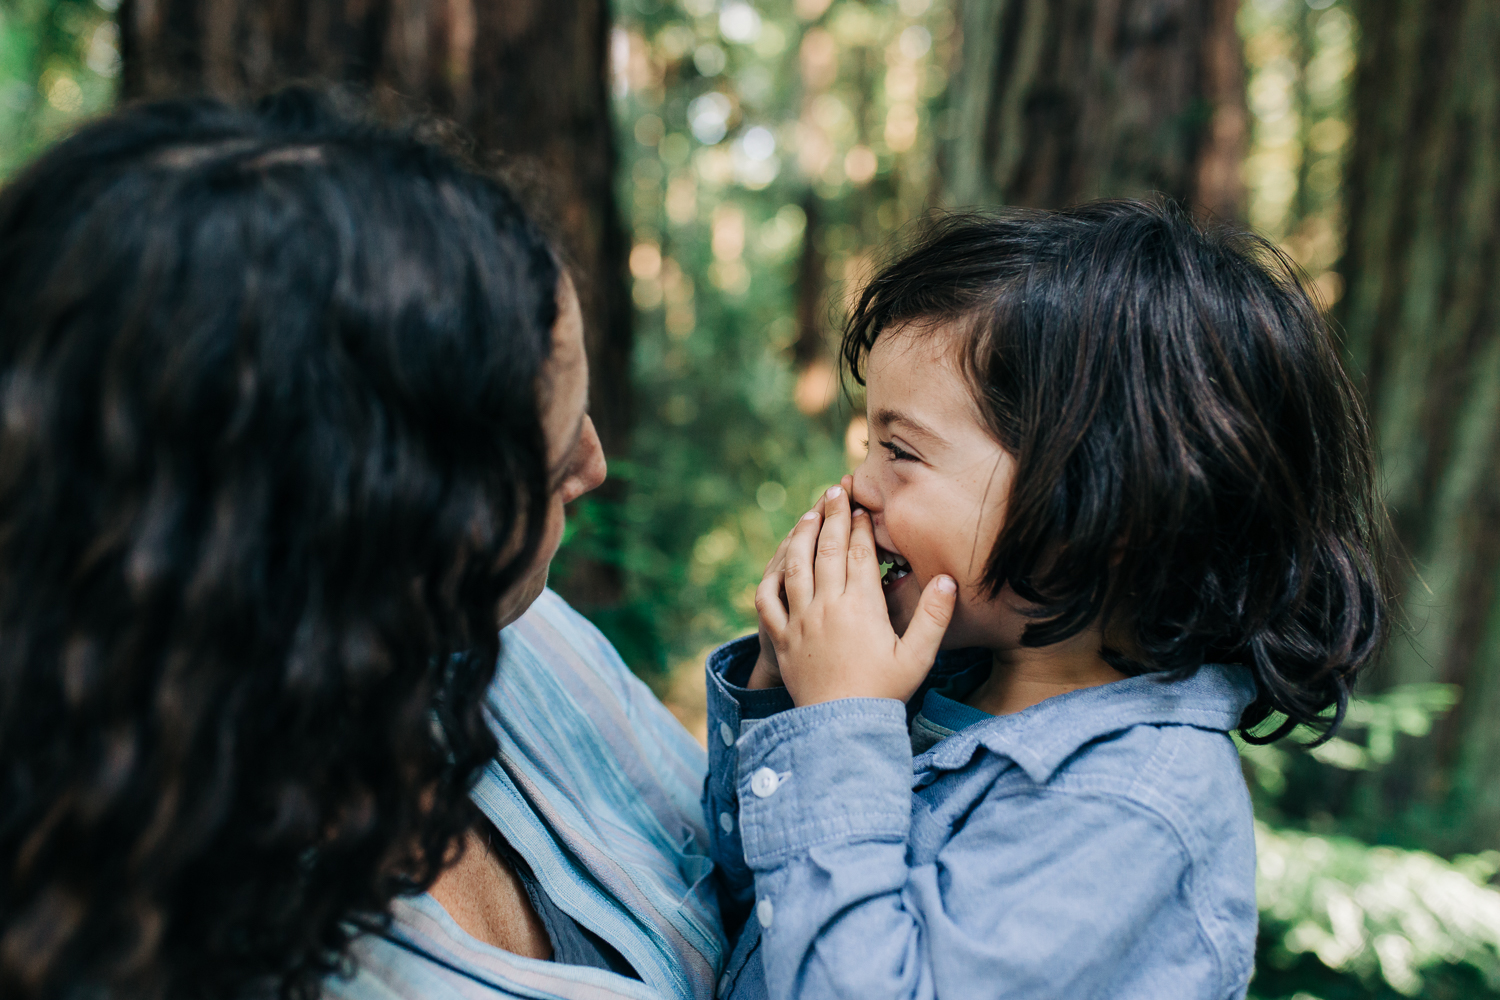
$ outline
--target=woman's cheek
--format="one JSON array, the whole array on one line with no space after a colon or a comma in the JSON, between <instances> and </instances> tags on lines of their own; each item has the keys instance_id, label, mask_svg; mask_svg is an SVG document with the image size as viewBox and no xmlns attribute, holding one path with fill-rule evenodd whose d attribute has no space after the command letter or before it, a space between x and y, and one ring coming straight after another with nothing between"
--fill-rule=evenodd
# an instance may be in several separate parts
<instances>
[{"instance_id":1,"label":"woman's cheek","mask_svg":"<svg viewBox=\"0 0 1500 1000\"><path fill-rule=\"evenodd\" d=\"M566 527L566 511L564 506L558 498L554 496L549 502L548 519L541 551L545 556L548 563L554 557L560 545Z\"/></svg>"}]
</instances>

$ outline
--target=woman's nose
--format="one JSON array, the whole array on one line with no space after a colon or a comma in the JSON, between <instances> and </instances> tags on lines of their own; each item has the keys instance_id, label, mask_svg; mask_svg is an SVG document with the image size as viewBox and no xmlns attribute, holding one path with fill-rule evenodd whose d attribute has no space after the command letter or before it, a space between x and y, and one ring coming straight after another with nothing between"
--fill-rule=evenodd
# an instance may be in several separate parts
<instances>
[{"instance_id":1,"label":"woman's nose","mask_svg":"<svg viewBox=\"0 0 1500 1000\"><path fill-rule=\"evenodd\" d=\"M576 470L564 483L562 488L563 502L567 503L596 488L603 483L607 475L607 462L591 417L585 415L578 446L584 453L580 458Z\"/></svg>"}]
</instances>

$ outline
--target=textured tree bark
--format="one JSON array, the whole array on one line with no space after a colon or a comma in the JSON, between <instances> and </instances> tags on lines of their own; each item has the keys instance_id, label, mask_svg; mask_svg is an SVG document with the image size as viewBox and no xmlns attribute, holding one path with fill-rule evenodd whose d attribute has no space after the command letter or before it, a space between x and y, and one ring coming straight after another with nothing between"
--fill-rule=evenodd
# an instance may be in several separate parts
<instances>
[{"instance_id":1,"label":"textured tree bark","mask_svg":"<svg viewBox=\"0 0 1500 1000\"><path fill-rule=\"evenodd\" d=\"M1397 637L1372 679L1376 685L1436 681L1462 684L1464 698L1431 738L1413 741L1379 777L1378 817L1444 851L1500 847L1500 539L1500 158L1500 8L1490 0L1363 0L1354 6L1360 26L1360 48L1352 98L1354 136L1346 179L1347 249L1340 267L1347 289L1337 307L1352 368L1363 380L1380 451L1384 485L1400 548L1392 569L1403 603Z\"/></svg>"},{"instance_id":2,"label":"textured tree bark","mask_svg":"<svg viewBox=\"0 0 1500 1000\"><path fill-rule=\"evenodd\" d=\"M570 257L583 308L592 377L590 407L607 455L618 458L627 452L632 421L630 383L633 316L626 281L627 240L612 188L616 157L610 115L607 73L609 18L606 0L124 0L118 14L122 37L123 95L127 99L206 93L232 99L303 79L351 83L368 90L379 106L393 111L414 102L456 122L484 159L493 154L515 164L518 181L557 232ZM622 583L615 567L587 563L572 574L568 595L583 605L614 603ZM613 479L604 492L620 488Z\"/></svg>"},{"instance_id":3,"label":"textured tree bark","mask_svg":"<svg viewBox=\"0 0 1500 1000\"><path fill-rule=\"evenodd\" d=\"M946 202L953 205L1011 205L1057 208L1100 197L1138 197L1161 194L1223 219L1237 219L1243 212L1244 193L1239 171L1248 141L1243 55L1235 22L1238 0L960 0L964 57L954 87L952 138L943 152Z\"/></svg>"},{"instance_id":4,"label":"textured tree bark","mask_svg":"<svg viewBox=\"0 0 1500 1000\"><path fill-rule=\"evenodd\" d=\"M796 305L796 338L793 344L793 359L796 370L801 371L824 355L827 349L823 332L825 324L823 292L826 280L824 256L818 246L823 229L819 199L809 191L804 196L801 203L805 214L805 223L797 276Z\"/></svg>"}]
</instances>

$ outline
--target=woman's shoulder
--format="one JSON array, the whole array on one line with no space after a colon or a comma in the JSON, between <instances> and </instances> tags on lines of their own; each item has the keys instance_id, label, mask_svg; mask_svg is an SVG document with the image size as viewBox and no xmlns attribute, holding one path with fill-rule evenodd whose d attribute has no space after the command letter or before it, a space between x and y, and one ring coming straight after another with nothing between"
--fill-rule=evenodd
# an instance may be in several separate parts
<instances>
[{"instance_id":1,"label":"woman's shoulder","mask_svg":"<svg viewBox=\"0 0 1500 1000\"><path fill-rule=\"evenodd\" d=\"M704 750L639 679L634 676L606 637L559 596L548 590L502 634L500 662L486 701L490 724L499 744L499 759L482 773L473 793L476 803L546 883L544 872L560 873L548 890L572 893L575 902L616 931L605 935L648 982L675 982L687 975L686 993L712 992L713 972L725 945L707 874L711 867L699 798L707 765Z\"/></svg>"},{"instance_id":2,"label":"woman's shoulder","mask_svg":"<svg viewBox=\"0 0 1500 1000\"><path fill-rule=\"evenodd\" d=\"M657 772L668 771L695 786L707 765L702 748L641 679L632 672L606 635L551 589L545 590L525 614L501 633L501 655L490 699L490 709L499 727L550 753L560 741L578 747L607 744L617 758L647 758Z\"/></svg>"},{"instance_id":3,"label":"woman's shoulder","mask_svg":"<svg viewBox=\"0 0 1500 1000\"><path fill-rule=\"evenodd\" d=\"M619 689L619 693L626 694L634 677L614 646L598 628L554 591L549 588L544 590L527 611L501 633L502 649L501 668L525 669L529 666L543 666L552 671L564 670L589 675Z\"/></svg>"}]
</instances>

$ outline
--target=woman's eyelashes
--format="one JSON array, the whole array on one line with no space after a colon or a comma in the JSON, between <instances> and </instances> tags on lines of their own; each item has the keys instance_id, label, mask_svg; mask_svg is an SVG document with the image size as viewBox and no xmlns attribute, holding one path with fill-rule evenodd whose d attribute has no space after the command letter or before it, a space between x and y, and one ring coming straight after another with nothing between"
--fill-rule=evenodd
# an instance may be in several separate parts
<instances>
[{"instance_id":1,"label":"woman's eyelashes","mask_svg":"<svg viewBox=\"0 0 1500 1000\"><path fill-rule=\"evenodd\" d=\"M913 461L917 460L915 456L908 452L892 441L879 441L880 446L888 452L891 461Z\"/></svg>"}]
</instances>

